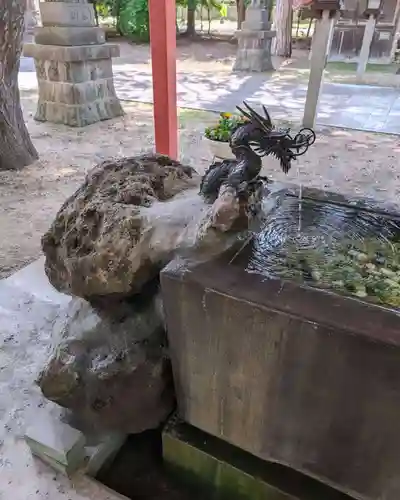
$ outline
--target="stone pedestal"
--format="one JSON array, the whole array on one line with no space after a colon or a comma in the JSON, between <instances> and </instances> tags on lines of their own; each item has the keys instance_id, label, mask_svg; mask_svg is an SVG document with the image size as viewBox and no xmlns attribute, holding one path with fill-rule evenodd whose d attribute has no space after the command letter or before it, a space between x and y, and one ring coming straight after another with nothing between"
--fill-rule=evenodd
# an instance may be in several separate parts
<instances>
[{"instance_id":1,"label":"stone pedestal","mask_svg":"<svg viewBox=\"0 0 400 500\"><path fill-rule=\"evenodd\" d=\"M123 115L123 110L115 92L112 69L112 58L119 55L119 45L105 43L105 35L102 29L96 26L93 6L85 0L71 0L59 1L40 2L40 9L43 26L35 28L35 43L24 45L24 56L34 57L39 88L39 98L35 120L66 124L70 126L82 126Z\"/></svg>"},{"instance_id":2,"label":"stone pedestal","mask_svg":"<svg viewBox=\"0 0 400 500\"><path fill-rule=\"evenodd\" d=\"M270 30L271 24L269 20L269 14L264 4L259 0L253 0L246 12L246 20L242 24L241 29L236 32L236 36L238 39L238 48L236 60L233 71L246 71L261 72L274 70L271 58L271 46L272 40L275 36L275 31Z\"/></svg>"},{"instance_id":3,"label":"stone pedestal","mask_svg":"<svg viewBox=\"0 0 400 500\"><path fill-rule=\"evenodd\" d=\"M38 25L40 16L39 11L39 4L38 0L27 0L27 5L25 13L25 35L32 35L34 28Z\"/></svg>"}]
</instances>

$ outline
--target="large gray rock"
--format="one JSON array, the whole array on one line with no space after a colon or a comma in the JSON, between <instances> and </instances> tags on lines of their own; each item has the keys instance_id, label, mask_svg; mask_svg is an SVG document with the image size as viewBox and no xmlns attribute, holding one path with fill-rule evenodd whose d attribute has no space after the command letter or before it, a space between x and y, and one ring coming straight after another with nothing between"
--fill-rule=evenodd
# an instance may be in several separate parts
<instances>
[{"instance_id":1,"label":"large gray rock","mask_svg":"<svg viewBox=\"0 0 400 500\"><path fill-rule=\"evenodd\" d=\"M165 336L160 312L158 295L151 298L141 297L132 302L122 302L109 308L107 312L94 310L89 303L81 299L72 299L64 317L60 317L55 325L56 345L46 365L39 375L37 382L44 396L62 406L70 409L85 421L101 429L109 429L127 433L135 433L157 427L174 408L174 395L169 361L165 352Z\"/></svg>"},{"instance_id":2,"label":"large gray rock","mask_svg":"<svg viewBox=\"0 0 400 500\"><path fill-rule=\"evenodd\" d=\"M195 253L197 258L210 258L227 249L248 229L249 218L245 207L230 192L224 192L213 206L208 204L198 195L199 177L193 169L161 155L145 155L102 163L87 176L86 182L62 206L51 227L41 240L46 259L46 274L55 288L62 292L82 297L94 303L99 297L111 296L119 298L140 292L145 283L157 276L162 267L177 254L186 256Z\"/></svg>"}]
</instances>

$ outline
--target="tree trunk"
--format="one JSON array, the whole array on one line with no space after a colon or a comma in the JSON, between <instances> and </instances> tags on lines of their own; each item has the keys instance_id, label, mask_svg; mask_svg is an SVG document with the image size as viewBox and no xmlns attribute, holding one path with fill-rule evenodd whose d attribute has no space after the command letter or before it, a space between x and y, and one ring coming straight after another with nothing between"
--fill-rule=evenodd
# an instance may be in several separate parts
<instances>
[{"instance_id":1,"label":"tree trunk","mask_svg":"<svg viewBox=\"0 0 400 500\"><path fill-rule=\"evenodd\" d=\"M246 8L244 0L236 0L237 14L237 29L241 30L241 25L242 23L245 19L245 14Z\"/></svg>"},{"instance_id":2,"label":"tree trunk","mask_svg":"<svg viewBox=\"0 0 400 500\"><path fill-rule=\"evenodd\" d=\"M121 5L121 1L119 0L114 0L112 4L111 12L111 16L115 18L116 22L116 28L117 32L120 36L124 36L123 35L121 28L120 17Z\"/></svg>"},{"instance_id":3,"label":"tree trunk","mask_svg":"<svg viewBox=\"0 0 400 500\"><path fill-rule=\"evenodd\" d=\"M277 0L275 14L275 19L274 23L276 32L275 47L274 51L275 55L288 58L291 57L292 49L292 4L291 0Z\"/></svg>"},{"instance_id":4,"label":"tree trunk","mask_svg":"<svg viewBox=\"0 0 400 500\"><path fill-rule=\"evenodd\" d=\"M27 166L37 159L38 155L32 143L22 115L18 85L18 76L24 28L24 17L26 5L26 0L2 0L0 6L0 170L15 170Z\"/></svg>"},{"instance_id":5,"label":"tree trunk","mask_svg":"<svg viewBox=\"0 0 400 500\"><path fill-rule=\"evenodd\" d=\"M186 34L189 36L195 36L196 32L195 26L195 22L196 4L197 4L196 0L188 0L187 13L187 25Z\"/></svg>"}]
</instances>

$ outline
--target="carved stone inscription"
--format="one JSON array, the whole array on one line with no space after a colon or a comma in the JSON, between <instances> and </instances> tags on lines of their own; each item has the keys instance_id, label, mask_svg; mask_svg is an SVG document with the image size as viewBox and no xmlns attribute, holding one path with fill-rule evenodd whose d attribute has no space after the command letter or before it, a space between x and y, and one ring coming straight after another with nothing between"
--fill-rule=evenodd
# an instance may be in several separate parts
<instances>
[{"instance_id":1,"label":"carved stone inscription","mask_svg":"<svg viewBox=\"0 0 400 500\"><path fill-rule=\"evenodd\" d=\"M93 6L90 4L85 4L54 2L45 2L40 4L40 8L43 26L62 26L85 27L91 27L96 25Z\"/></svg>"}]
</instances>

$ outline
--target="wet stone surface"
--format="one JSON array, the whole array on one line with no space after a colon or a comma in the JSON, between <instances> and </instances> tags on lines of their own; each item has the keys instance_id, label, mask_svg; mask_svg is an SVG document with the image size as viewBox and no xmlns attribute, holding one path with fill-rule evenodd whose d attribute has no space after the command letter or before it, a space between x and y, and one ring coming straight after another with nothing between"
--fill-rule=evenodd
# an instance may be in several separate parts
<instances>
[{"instance_id":1,"label":"wet stone surface","mask_svg":"<svg viewBox=\"0 0 400 500\"><path fill-rule=\"evenodd\" d=\"M244 267L248 272L302 282L322 288L332 288L338 292L397 308L400 304L400 218L371 211L363 211L350 206L325 202L321 200L302 199L288 195L282 200L279 208L267 218L262 231L256 235L246 248L235 257L231 264Z\"/></svg>"}]
</instances>

